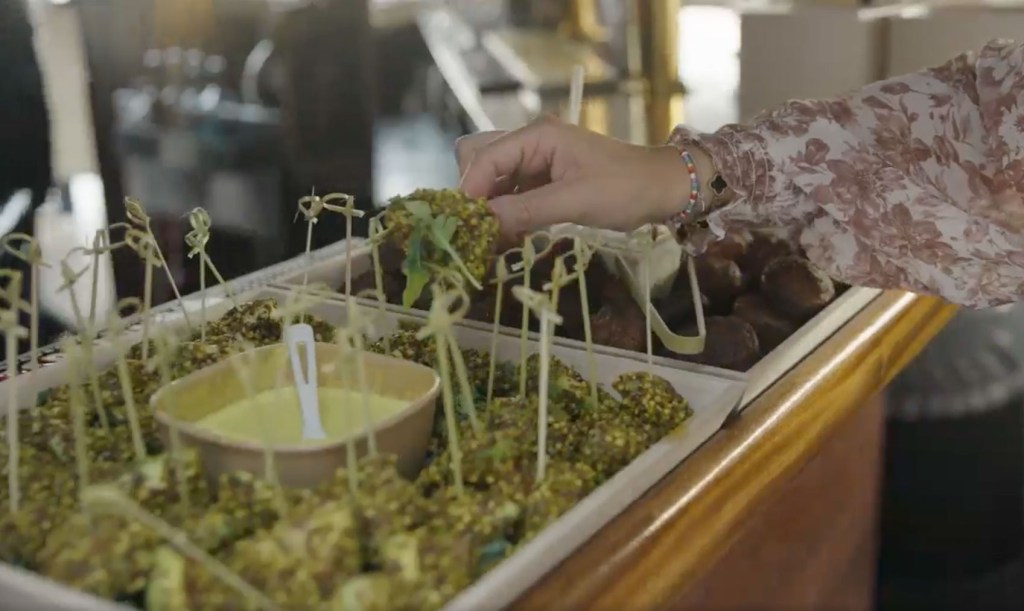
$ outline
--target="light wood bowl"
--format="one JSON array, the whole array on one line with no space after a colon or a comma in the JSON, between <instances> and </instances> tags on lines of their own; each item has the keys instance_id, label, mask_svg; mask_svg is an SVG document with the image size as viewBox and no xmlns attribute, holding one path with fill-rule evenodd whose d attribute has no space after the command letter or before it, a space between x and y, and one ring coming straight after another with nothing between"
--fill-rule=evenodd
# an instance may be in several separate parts
<instances>
[{"instance_id":1,"label":"light wood bowl","mask_svg":"<svg viewBox=\"0 0 1024 611\"><path fill-rule=\"evenodd\" d=\"M182 446L196 448L208 479L214 484L222 473L245 471L262 476L265 471L263 442L228 438L195 424L203 418L249 396L232 360L246 365L253 395L294 384L285 344L276 344L241 353L188 375L162 388L152 396L150 404L164 440L169 448L171 427L177 427ZM392 416L374 423L378 451L398 456L398 470L407 478L414 478L423 465L432 429L440 382L436 371L419 364L373 353L365 353L361 356L366 366L368 392L406 402L407 406ZM282 485L293 488L309 488L331 479L339 468L346 465L346 437L314 444L272 445L277 476ZM355 389L355 381L344 381L336 364L340 355L340 347L334 344L316 343L316 353L319 387ZM356 439L358 456L367 453L367 436L361 432Z\"/></svg>"}]
</instances>

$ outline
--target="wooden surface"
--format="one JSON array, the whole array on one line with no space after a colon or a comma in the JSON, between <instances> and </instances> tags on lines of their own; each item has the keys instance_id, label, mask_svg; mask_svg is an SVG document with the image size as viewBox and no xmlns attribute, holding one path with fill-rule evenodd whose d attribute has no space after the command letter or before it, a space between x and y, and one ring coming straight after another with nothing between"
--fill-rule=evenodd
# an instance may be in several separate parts
<instances>
[{"instance_id":1,"label":"wooden surface","mask_svg":"<svg viewBox=\"0 0 1024 611\"><path fill-rule=\"evenodd\" d=\"M814 496L814 483L820 487L849 477L867 477L878 465L865 465L862 473L837 471L837 463L854 469L840 458L856 452L856 440L869 440L881 409L874 399L887 382L907 364L955 313L955 308L937 300L893 292L882 295L754 402L738 418L520 600L516 609L652 609L656 608L737 609L737 605L784 595L785 585L767 579L732 583L732 588L747 587L748 593L728 592L729 583L716 582L715 566L748 556L753 569L779 571L778 563L786 561L807 572L820 560L809 547L795 547L785 555L786 533L776 533L775 551L765 552L762 563L771 559L773 566L755 566L752 534L758 526L778 525L787 512L794 525L788 541L821 539L829 535L802 527L799 503L772 504L772 500ZM864 588L829 593L825 584L816 592L807 592L802 600L787 599L786 605L765 608L810 609L833 603L847 609L860 608L857 597L864 597ZM856 572L858 555L871 557L872 537L864 538L865 550L848 543L850 570ZM864 504L869 490L850 485L846 496L851 505ZM717 590L722 607L702 596ZM851 527L835 515L835 529ZM868 447L863 462L877 460ZM842 500L841 489L833 488L832 497ZM851 584L859 577L851 573Z\"/></svg>"}]
</instances>

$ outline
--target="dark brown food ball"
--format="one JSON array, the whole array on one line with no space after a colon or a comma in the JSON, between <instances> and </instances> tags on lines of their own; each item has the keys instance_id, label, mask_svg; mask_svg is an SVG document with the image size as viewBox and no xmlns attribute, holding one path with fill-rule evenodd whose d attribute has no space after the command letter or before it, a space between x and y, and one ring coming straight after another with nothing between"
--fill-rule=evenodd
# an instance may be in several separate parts
<instances>
[{"instance_id":1,"label":"dark brown food ball","mask_svg":"<svg viewBox=\"0 0 1024 611\"><path fill-rule=\"evenodd\" d=\"M357 295L364 292L364 291L369 292L375 291L376 287L374 272L371 270L363 273L353 278L352 283L351 294ZM343 280L341 287L338 288L339 292L343 292L345 288Z\"/></svg>"},{"instance_id":2,"label":"dark brown food ball","mask_svg":"<svg viewBox=\"0 0 1024 611\"><path fill-rule=\"evenodd\" d=\"M743 290L746 284L746 279L739 266L734 261L712 256L703 256L696 259L695 266L699 284L702 292L709 300L709 311L713 313L726 313L730 311L734 300Z\"/></svg>"},{"instance_id":3,"label":"dark brown food ball","mask_svg":"<svg viewBox=\"0 0 1024 611\"><path fill-rule=\"evenodd\" d=\"M799 327L798 323L777 313L763 296L757 293L750 293L739 296L734 305L733 315L749 323L756 332L761 350L767 354L773 350L795 332Z\"/></svg>"},{"instance_id":4,"label":"dark brown food ball","mask_svg":"<svg viewBox=\"0 0 1024 611\"><path fill-rule=\"evenodd\" d=\"M692 293L686 264L688 255L684 254L680 262L680 271L676 276L672 286L666 296L653 299L652 303L666 325L672 328L694 322L695 314ZM710 306L710 302L707 296L702 293L701 297L702 309L707 310Z\"/></svg>"},{"instance_id":5,"label":"dark brown food ball","mask_svg":"<svg viewBox=\"0 0 1024 611\"><path fill-rule=\"evenodd\" d=\"M757 334L750 324L736 316L713 316L706 319L707 337L704 351L697 355L685 355L667 354L677 359L737 371L746 371L760 359L761 355ZM687 335L696 335L696 324L691 324L676 332Z\"/></svg>"},{"instance_id":6,"label":"dark brown food ball","mask_svg":"<svg viewBox=\"0 0 1024 611\"><path fill-rule=\"evenodd\" d=\"M597 312L603 304L601 297L606 291L615 287L623 287L622 281L615 276L600 256L595 254L590 261L585 273L589 305L591 314Z\"/></svg>"},{"instance_id":7,"label":"dark brown food ball","mask_svg":"<svg viewBox=\"0 0 1024 611\"><path fill-rule=\"evenodd\" d=\"M831 279L808 261L795 256L789 256L772 262L765 269L761 277L762 292L776 310L802 321L808 319L818 312L835 298L835 287Z\"/></svg>"},{"instance_id":8,"label":"dark brown food ball","mask_svg":"<svg viewBox=\"0 0 1024 611\"><path fill-rule=\"evenodd\" d=\"M632 301L631 297L627 294L625 298L617 297L603 306L591 319L592 336L594 344L614 347L637 352L646 352L647 341L646 330L646 319L641 308Z\"/></svg>"},{"instance_id":9,"label":"dark brown food ball","mask_svg":"<svg viewBox=\"0 0 1024 611\"><path fill-rule=\"evenodd\" d=\"M773 260L794 254L793 247L788 241L781 237L772 234L755 232L745 254L737 261L741 269L755 287L760 282L765 267Z\"/></svg>"},{"instance_id":10,"label":"dark brown food ball","mask_svg":"<svg viewBox=\"0 0 1024 611\"><path fill-rule=\"evenodd\" d=\"M746 254L753 238L749 231L736 231L726 235L720 240L708 244L703 255L725 259L732 261L738 261Z\"/></svg>"}]
</instances>

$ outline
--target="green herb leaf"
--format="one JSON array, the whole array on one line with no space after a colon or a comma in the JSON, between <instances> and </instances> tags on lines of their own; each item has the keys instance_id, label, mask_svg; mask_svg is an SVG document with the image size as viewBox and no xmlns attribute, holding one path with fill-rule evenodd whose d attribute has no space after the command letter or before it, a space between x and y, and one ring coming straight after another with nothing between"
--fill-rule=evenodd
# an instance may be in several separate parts
<instances>
[{"instance_id":1,"label":"green herb leaf","mask_svg":"<svg viewBox=\"0 0 1024 611\"><path fill-rule=\"evenodd\" d=\"M405 209L417 220L429 222L432 218L432 212L428 203L417 200L409 200L404 202Z\"/></svg>"},{"instance_id":2,"label":"green herb leaf","mask_svg":"<svg viewBox=\"0 0 1024 611\"><path fill-rule=\"evenodd\" d=\"M422 252L423 233L419 227L414 227L408 243L408 251L400 269L406 277L406 285L402 295L403 307L410 308L416 302L429 282L431 276L423 263Z\"/></svg>"}]
</instances>

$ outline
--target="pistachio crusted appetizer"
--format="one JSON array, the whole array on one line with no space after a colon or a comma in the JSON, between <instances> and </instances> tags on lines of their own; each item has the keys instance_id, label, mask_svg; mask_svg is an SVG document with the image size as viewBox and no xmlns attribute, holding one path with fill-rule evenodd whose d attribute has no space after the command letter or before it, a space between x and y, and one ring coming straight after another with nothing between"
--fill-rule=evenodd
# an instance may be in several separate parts
<instances>
[{"instance_id":1,"label":"pistachio crusted appetizer","mask_svg":"<svg viewBox=\"0 0 1024 611\"><path fill-rule=\"evenodd\" d=\"M684 423L693 411L669 383L649 373L627 373L596 393L582 373L553 357L548 364L546 445L549 462L543 479L537 474L538 433L541 360L535 355L527 359L525 392L520 396L516 363L492 363L488 353L451 346L461 357L475 412L460 392L456 404L461 476L453 479L448 429L438 424L416 481L403 478L392 455L366 455L355 464L359 485L351 487L351 470L339 469L333 478L310 490L283 489L247 472L226 473L211 482L193 451L169 452L155 426L148 400L164 382L137 346L124 358L131 389L125 392L114 369L98 372L96 396L65 385L51 390L42 405L19 415L21 495L19 510L0 515L0 559L93 595L148 610L173 611L184 609L226 611L274 608L289 610L431 610L439 608L550 525L654 443ZM166 370L173 380L251 347L279 343L285 321L275 300L244 302L205 327L205 340L188 336L170 350ZM439 368L439 339L421 337L414 325L371 344L368 349ZM101 512L81 500L83 484L107 486L176 533L172 538L129 514ZM74 418L77 409L83 411L87 483L80 480ZM146 457L138 461L133 445L127 395L133 400ZM333 341L337 331L326 322L304 315L319 341ZM6 468L10 448L1 445L0 458ZM10 503L6 489L0 489L0 502Z\"/></svg>"},{"instance_id":2,"label":"pistachio crusted appetizer","mask_svg":"<svg viewBox=\"0 0 1024 611\"><path fill-rule=\"evenodd\" d=\"M772 233L743 231L729 234L711 245L694 261L701 293L699 298L709 322L706 348L702 355L680 355L668 349L654 336L654 350L662 356L740 371L749 369L839 296L844 289L813 266L797 246ZM576 278L562 288L557 311L564 321L556 329L557 336L585 341L584 309L590 318L592 343L643 353L647 347L647 332L643 310L631 297L623 281L618 279L602 257L594 257L584 271L588 299L585 308L581 301ZM694 336L697 328L689 277L680 272L666 294L652 295L652 304L672 332ZM401 287L407 287L406 259L387 255L381 250L382 290L388 302L426 310L429 299L417 292L419 299L405 300ZM498 290L502 290L505 305L512 302L511 287L521 279L498 288L493 265L471 268L487 270L467 317L486 324L494 322ZM537 255L529 281L532 289L541 290L552 279L553 261L572 248L572 240L562 238ZM499 313L501 326L520 328L519 308L506 307ZM373 271L353 281L358 286L373 286ZM404 249L409 233L407 228L397 232ZM531 314L528 328L539 331L538 319ZM520 261L512 252L507 262L514 265ZM575 261L569 260L566 266L569 273L574 272ZM422 191L420 197L447 192ZM483 204L469 202L458 205L471 207Z\"/></svg>"},{"instance_id":3,"label":"pistachio crusted appetizer","mask_svg":"<svg viewBox=\"0 0 1024 611\"><path fill-rule=\"evenodd\" d=\"M406 196L392 199L384 213L384 225L389 242L397 246L404 255L400 270L406 280L402 300L407 308L416 302L428 284L443 277L443 270L450 270L462 275L466 284L479 289L492 265L495 257L499 226L497 218L490 209L485 199L470 199L457 190L448 189L438 190L420 189Z\"/></svg>"}]
</instances>

